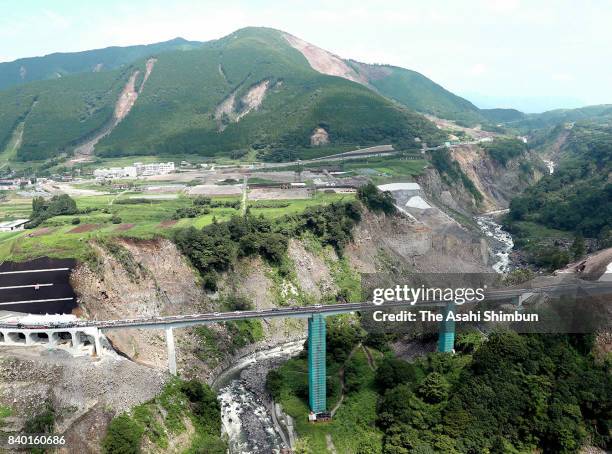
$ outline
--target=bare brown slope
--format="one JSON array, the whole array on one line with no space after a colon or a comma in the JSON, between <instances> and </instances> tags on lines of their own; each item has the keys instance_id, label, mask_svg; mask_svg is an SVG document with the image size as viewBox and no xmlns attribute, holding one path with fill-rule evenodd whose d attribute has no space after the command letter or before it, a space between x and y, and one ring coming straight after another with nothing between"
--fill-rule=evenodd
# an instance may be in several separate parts
<instances>
[{"instance_id":1,"label":"bare brown slope","mask_svg":"<svg viewBox=\"0 0 612 454\"><path fill-rule=\"evenodd\" d=\"M342 58L292 35L283 32L284 37L290 45L299 51L306 58L313 69L321 73L329 75L342 77L349 80L368 86L367 78L357 72L347 64Z\"/></svg>"},{"instance_id":2,"label":"bare brown slope","mask_svg":"<svg viewBox=\"0 0 612 454\"><path fill-rule=\"evenodd\" d=\"M154 58L149 58L146 63L146 67L142 82L138 88L136 86L136 80L140 74L140 70L136 70L131 74L116 103L112 119L91 138L82 144L76 147L74 152L75 156L69 163L85 162L91 160L95 147L99 141L110 134L114 129L129 113L135 104L138 96L142 91L146 82L150 75L157 60Z\"/></svg>"}]
</instances>

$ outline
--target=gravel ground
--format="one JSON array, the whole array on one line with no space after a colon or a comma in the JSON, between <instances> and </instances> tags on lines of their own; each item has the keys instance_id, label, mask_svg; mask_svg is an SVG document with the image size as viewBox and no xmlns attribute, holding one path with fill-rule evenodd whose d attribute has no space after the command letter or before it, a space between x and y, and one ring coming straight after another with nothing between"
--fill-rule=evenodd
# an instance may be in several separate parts
<instances>
[{"instance_id":1,"label":"gravel ground","mask_svg":"<svg viewBox=\"0 0 612 454\"><path fill-rule=\"evenodd\" d=\"M42 410L44 401L50 400L56 412L57 429L59 433L69 432L73 423L86 417L94 407L108 415L118 414L152 398L159 393L168 376L165 371L150 368L127 360L115 355L106 355L99 358L87 357L72 357L68 352L37 347L1 347L0 352L0 403L11 407L13 413L9 428L18 431L25 420L36 412Z\"/></svg>"}]
</instances>

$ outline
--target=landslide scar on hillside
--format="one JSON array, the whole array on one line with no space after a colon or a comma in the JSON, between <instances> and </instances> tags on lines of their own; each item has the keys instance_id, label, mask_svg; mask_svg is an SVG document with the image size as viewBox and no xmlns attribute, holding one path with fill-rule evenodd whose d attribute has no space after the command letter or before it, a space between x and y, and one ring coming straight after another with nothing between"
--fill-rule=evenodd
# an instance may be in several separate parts
<instances>
[{"instance_id":1,"label":"landslide scar on hillside","mask_svg":"<svg viewBox=\"0 0 612 454\"><path fill-rule=\"evenodd\" d=\"M247 91L237 102L236 99L237 94L241 87L240 85L218 104L215 110L215 119L217 122L217 128L220 133L226 128L229 123L233 122L237 123L245 116L254 110L258 110L262 103L270 86L271 80L265 79L249 87Z\"/></svg>"},{"instance_id":2,"label":"landslide scar on hillside","mask_svg":"<svg viewBox=\"0 0 612 454\"><path fill-rule=\"evenodd\" d=\"M146 61L144 78L137 90L136 85L136 80L140 74L140 70L134 70L130 76L119 97L115 104L114 114L110 121L105 125L90 139L75 148L75 157L68 162L71 164L91 160L91 155L93 155L95 147L99 141L111 133L114 129L129 113L135 104L139 95L143 90L145 84L151 74L157 59L151 58Z\"/></svg>"}]
</instances>

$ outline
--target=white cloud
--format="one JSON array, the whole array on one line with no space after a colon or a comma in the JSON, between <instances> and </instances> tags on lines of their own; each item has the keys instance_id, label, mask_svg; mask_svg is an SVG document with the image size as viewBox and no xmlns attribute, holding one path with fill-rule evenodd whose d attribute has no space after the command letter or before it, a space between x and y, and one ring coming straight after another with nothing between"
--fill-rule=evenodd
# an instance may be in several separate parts
<instances>
[{"instance_id":1,"label":"white cloud","mask_svg":"<svg viewBox=\"0 0 612 454\"><path fill-rule=\"evenodd\" d=\"M468 74L474 76L481 76L485 74L488 70L488 68L486 64L482 63L477 63L473 65L468 69Z\"/></svg>"},{"instance_id":2,"label":"white cloud","mask_svg":"<svg viewBox=\"0 0 612 454\"><path fill-rule=\"evenodd\" d=\"M556 81L565 82L573 81L574 77L570 74L566 73L556 73L552 75L552 79Z\"/></svg>"},{"instance_id":3,"label":"white cloud","mask_svg":"<svg viewBox=\"0 0 612 454\"><path fill-rule=\"evenodd\" d=\"M53 11L49 10L45 10L42 14L46 20L46 22L56 29L67 29L71 25L71 21L66 17Z\"/></svg>"}]
</instances>

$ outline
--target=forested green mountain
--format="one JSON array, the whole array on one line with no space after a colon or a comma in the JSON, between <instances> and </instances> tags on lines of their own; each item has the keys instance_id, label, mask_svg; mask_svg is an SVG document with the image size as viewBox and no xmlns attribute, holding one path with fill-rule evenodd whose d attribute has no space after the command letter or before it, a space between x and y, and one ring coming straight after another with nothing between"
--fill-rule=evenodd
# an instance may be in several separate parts
<instances>
[{"instance_id":1,"label":"forested green mountain","mask_svg":"<svg viewBox=\"0 0 612 454\"><path fill-rule=\"evenodd\" d=\"M520 111L515 109L499 108L494 108L492 109L480 109L480 113L487 119L496 123L500 123L507 122L516 121L524 119L527 115Z\"/></svg>"},{"instance_id":2,"label":"forested green mountain","mask_svg":"<svg viewBox=\"0 0 612 454\"><path fill-rule=\"evenodd\" d=\"M194 51L168 54L160 57L141 97L130 115L99 147L104 155L115 155L126 150L142 151L142 138L134 135L134 131L150 131L143 144L160 152L184 152L205 147L211 152L250 147L260 148L270 145L272 149L309 147L311 134L318 127L323 127L329 135L330 144L365 145L386 142L413 144L415 136L426 136L434 140L439 136L432 124L411 112L397 107L386 99L358 84L339 78L320 74L311 69L304 57L290 46L277 30L248 28L237 32ZM224 102L234 98L233 105L223 109ZM262 101L260 107L255 106L258 92Z\"/></svg>"},{"instance_id":3,"label":"forested green mountain","mask_svg":"<svg viewBox=\"0 0 612 454\"><path fill-rule=\"evenodd\" d=\"M523 195L512 200L508 224L509 229L519 233L520 225L515 225L519 221L528 221L538 223L550 228L567 231L587 237L599 238L602 247L608 247L611 238L612 212L612 185L609 180L609 175L612 170L612 127L591 122L579 122L571 129L567 140L560 151L560 161L554 174L546 176L533 186L527 189Z\"/></svg>"},{"instance_id":4,"label":"forested green mountain","mask_svg":"<svg viewBox=\"0 0 612 454\"><path fill-rule=\"evenodd\" d=\"M265 159L281 160L291 156L311 157L333 152L346 147L391 143L404 148L414 146L416 136L432 144L444 141L443 134L416 112L453 120L465 125L502 123L517 130L526 132L584 119L604 120L612 116L612 106L606 105L528 115L512 109L480 109L417 72L388 65L371 65L341 58L280 31L267 28L245 28L218 40L202 43L179 39L145 46L119 47L25 59L0 64L0 156L23 161L47 159L61 154L70 155L76 148L105 131L111 131L95 144L95 154L110 156L195 153L206 156L255 149ZM131 87L134 104L123 107L124 115L117 122L118 100ZM11 153L1 153L8 143L12 144Z\"/></svg>"},{"instance_id":5,"label":"forested green mountain","mask_svg":"<svg viewBox=\"0 0 612 454\"><path fill-rule=\"evenodd\" d=\"M416 136L435 144L445 138L431 122L363 85L337 77L322 74L312 69L304 56L290 45L280 32L272 29L248 28L190 50L162 52L156 55L145 83L146 58L115 70L77 74L50 81L41 81L17 86L0 92L0 146L7 143L18 125L24 121L22 142L17 154L19 160L46 159L68 151L108 126L112 120L120 93L129 87L128 80L139 71L133 85L137 100L129 112L108 135L96 145L95 153L104 156L143 154L195 153L208 156L235 150L257 149L265 157L283 155L285 149L299 150L306 156L325 153L326 149L337 150L339 146L364 146L383 143L393 143L401 147L414 147ZM324 138L317 147L311 144L313 132L322 129Z\"/></svg>"},{"instance_id":6,"label":"forested green mountain","mask_svg":"<svg viewBox=\"0 0 612 454\"><path fill-rule=\"evenodd\" d=\"M414 71L395 66L366 64L354 61L347 62L360 74L364 76L368 83L383 95L415 111L433 115L442 118L454 120L467 124L479 123L485 120L479 109L469 101L456 95L419 73Z\"/></svg>"},{"instance_id":7,"label":"forested green mountain","mask_svg":"<svg viewBox=\"0 0 612 454\"><path fill-rule=\"evenodd\" d=\"M480 109L417 72L389 65L373 65L343 59L281 31L267 28L245 28L221 39L204 43L178 39L150 45L108 48L75 53L59 53L0 64L0 158L27 161L69 155L79 146L110 129L109 134L95 143L95 154L106 156L195 153L204 156L256 149L264 159L282 160L290 155L307 157L322 155L347 147L389 143L404 147L413 147L417 136L431 144L443 141L443 134L416 112L453 120L464 125L501 123L523 133L586 119L602 122L612 117L612 105L604 105L527 115L514 109ZM125 114L117 122L118 101L137 71L130 96L137 98L134 104L123 108ZM146 63L152 56L154 60L147 74Z\"/></svg>"},{"instance_id":8,"label":"forested green mountain","mask_svg":"<svg viewBox=\"0 0 612 454\"><path fill-rule=\"evenodd\" d=\"M563 123L571 123L579 121L585 121L604 122L612 119L612 104L603 104L571 109L557 109L536 114L526 114L510 109L484 109L480 111L487 117L491 119L505 124L510 127L526 132L544 128L550 128Z\"/></svg>"},{"instance_id":9,"label":"forested green mountain","mask_svg":"<svg viewBox=\"0 0 612 454\"><path fill-rule=\"evenodd\" d=\"M57 156L60 151L69 149L101 127L112 117L115 103L129 75L130 68L119 70L96 73L89 73L62 78L54 81L39 81L0 92L0 151L7 144L18 125L23 121L23 134L16 158L21 161L44 159Z\"/></svg>"},{"instance_id":10,"label":"forested green mountain","mask_svg":"<svg viewBox=\"0 0 612 454\"><path fill-rule=\"evenodd\" d=\"M40 57L23 58L10 62L0 63L0 90L13 86L39 80L58 79L67 75L85 72L96 72L114 69L130 64L139 59L171 50L186 50L200 46L201 42L189 41L180 38L176 38L169 41L145 45L140 45L124 47L114 47L71 53L55 53Z\"/></svg>"}]
</instances>

